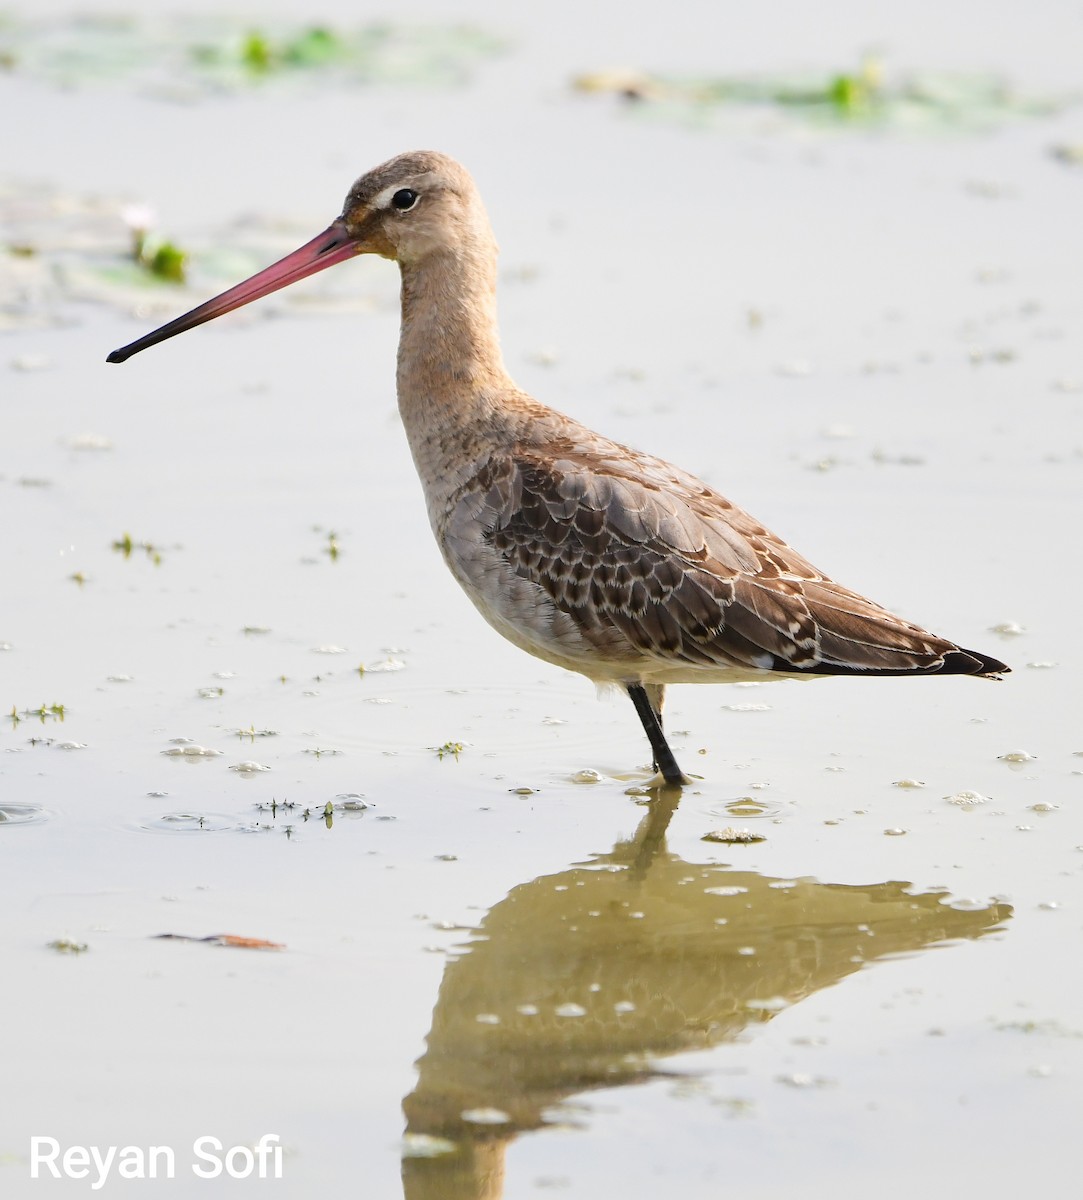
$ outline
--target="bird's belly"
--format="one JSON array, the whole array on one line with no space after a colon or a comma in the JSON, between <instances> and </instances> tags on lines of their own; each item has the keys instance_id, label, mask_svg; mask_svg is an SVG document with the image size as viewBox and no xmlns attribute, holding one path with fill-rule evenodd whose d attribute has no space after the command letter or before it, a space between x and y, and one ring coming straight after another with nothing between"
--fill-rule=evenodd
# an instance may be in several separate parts
<instances>
[{"instance_id":1,"label":"bird's belly","mask_svg":"<svg viewBox=\"0 0 1083 1200\"><path fill-rule=\"evenodd\" d=\"M446 535L438 540L450 570L486 621L512 644L542 660L584 675L599 684L637 682L667 684L680 683L760 682L788 677L783 673L737 665L694 663L645 652L632 645L618 629L606 623L588 631L558 607L541 586L518 575L502 556L479 536L457 537Z\"/></svg>"}]
</instances>

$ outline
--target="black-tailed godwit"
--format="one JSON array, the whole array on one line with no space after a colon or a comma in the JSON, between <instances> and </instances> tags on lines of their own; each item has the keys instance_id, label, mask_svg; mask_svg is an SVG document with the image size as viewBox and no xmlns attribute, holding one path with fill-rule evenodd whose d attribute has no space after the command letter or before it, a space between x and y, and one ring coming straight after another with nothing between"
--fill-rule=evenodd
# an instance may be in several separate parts
<instances>
[{"instance_id":1,"label":"black-tailed godwit","mask_svg":"<svg viewBox=\"0 0 1083 1200\"><path fill-rule=\"evenodd\" d=\"M995 679L1010 669L999 661L928 632L832 581L768 529L710 487L678 467L605 438L519 390L504 367L499 345L495 294L497 249L485 209L469 172L440 152L414 152L398 156L361 177L349 191L342 214L319 236L250 279L108 356L112 363L357 254L371 253L399 262L402 314L397 373L398 401L436 539L450 570L488 622L513 643L541 659L627 691L651 743L655 768L671 786L688 783L662 731L664 691L669 683L749 681L777 677L966 674Z\"/></svg>"}]
</instances>

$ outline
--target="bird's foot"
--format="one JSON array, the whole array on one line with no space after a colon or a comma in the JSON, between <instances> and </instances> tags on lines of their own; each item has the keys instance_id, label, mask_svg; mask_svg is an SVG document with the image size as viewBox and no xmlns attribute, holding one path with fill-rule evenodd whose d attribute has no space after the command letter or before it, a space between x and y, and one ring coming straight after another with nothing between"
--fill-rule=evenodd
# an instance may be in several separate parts
<instances>
[{"instance_id":1,"label":"bird's foot","mask_svg":"<svg viewBox=\"0 0 1083 1200\"><path fill-rule=\"evenodd\" d=\"M677 789L694 785L694 780L679 769L667 771L659 768L656 764L651 764L654 766L655 774L646 786L653 790Z\"/></svg>"}]
</instances>

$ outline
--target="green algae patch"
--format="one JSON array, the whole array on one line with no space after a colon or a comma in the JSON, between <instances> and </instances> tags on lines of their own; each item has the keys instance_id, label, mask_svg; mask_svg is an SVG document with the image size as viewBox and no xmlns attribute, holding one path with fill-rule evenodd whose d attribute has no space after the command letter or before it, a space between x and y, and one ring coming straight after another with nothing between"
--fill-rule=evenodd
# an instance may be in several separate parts
<instances>
[{"instance_id":1,"label":"green algae patch","mask_svg":"<svg viewBox=\"0 0 1083 1200\"><path fill-rule=\"evenodd\" d=\"M479 64L506 49L502 38L471 24L414 25L377 22L341 28L328 24L294 25L272 22L254 28L237 18L203 16L155 18L84 16L34 21L10 17L0 25L0 65L4 70L66 89L121 84L173 100L194 100L255 87L297 83L337 86L384 84L411 86L458 86L468 81Z\"/></svg>"},{"instance_id":2,"label":"green algae patch","mask_svg":"<svg viewBox=\"0 0 1083 1200\"><path fill-rule=\"evenodd\" d=\"M728 113L770 114L780 119L826 127L868 128L907 132L968 132L995 127L1009 120L1050 115L1079 100L1079 96L1042 96L1025 93L1000 75L991 73L890 71L877 56L868 56L855 67L839 71L767 73L755 76L669 76L636 69L600 70L579 75L571 82L575 91L593 95L617 95L641 114L703 125Z\"/></svg>"}]
</instances>

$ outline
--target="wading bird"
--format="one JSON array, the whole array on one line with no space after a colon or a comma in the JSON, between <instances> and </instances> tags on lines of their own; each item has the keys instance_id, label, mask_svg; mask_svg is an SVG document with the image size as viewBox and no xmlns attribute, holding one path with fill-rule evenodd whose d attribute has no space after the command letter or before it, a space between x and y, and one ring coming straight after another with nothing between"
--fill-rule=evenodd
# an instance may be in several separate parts
<instances>
[{"instance_id":1,"label":"wading bird","mask_svg":"<svg viewBox=\"0 0 1083 1200\"><path fill-rule=\"evenodd\" d=\"M321 234L264 271L108 356L113 363L360 253L397 260L401 271L401 329L396 376L400 412L425 495L432 529L449 569L488 622L515 645L548 662L627 690L650 742L656 768L670 785L687 784L663 732L663 696L669 683L749 681L778 677L966 674L995 679L1009 670L1002 662L928 632L834 582L747 513L681 468L605 438L519 390L504 368L499 346L495 295L497 249L482 200L468 171L440 152L400 154L356 180L340 216Z\"/></svg>"}]
</instances>

